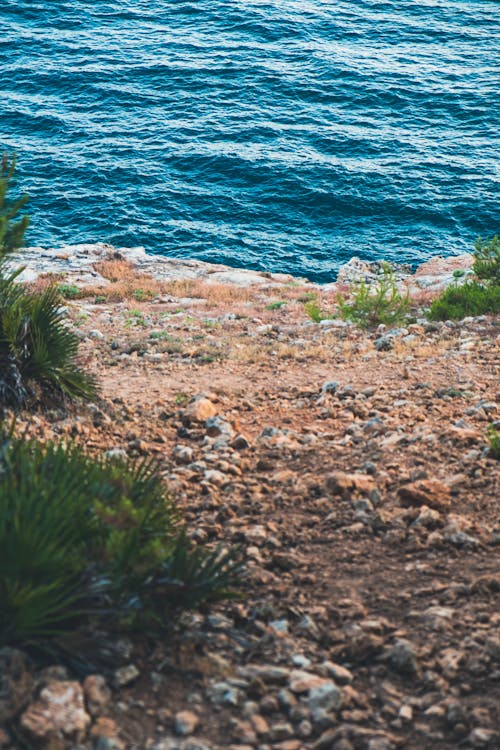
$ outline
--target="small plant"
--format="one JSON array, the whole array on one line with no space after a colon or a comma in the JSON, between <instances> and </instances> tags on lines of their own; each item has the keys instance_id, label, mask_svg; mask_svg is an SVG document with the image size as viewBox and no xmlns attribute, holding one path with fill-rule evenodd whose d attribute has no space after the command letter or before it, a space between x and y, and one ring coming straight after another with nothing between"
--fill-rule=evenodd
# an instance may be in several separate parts
<instances>
[{"instance_id":1,"label":"small plant","mask_svg":"<svg viewBox=\"0 0 500 750\"><path fill-rule=\"evenodd\" d=\"M500 312L500 238L496 235L488 240L484 240L479 237L475 244L473 255L474 259L472 269L475 277L461 285L456 283L444 290L441 295L432 302L427 316L432 320L461 319L468 316L477 316L485 314L496 314ZM456 270L453 274L458 282L459 275Z\"/></svg>"},{"instance_id":2,"label":"small plant","mask_svg":"<svg viewBox=\"0 0 500 750\"><path fill-rule=\"evenodd\" d=\"M15 199L10 200L7 196L7 192L12 185L14 178L16 159L14 155L10 160L8 155L4 154L1 161L0 170L0 259L21 246L23 241L24 235L29 223L29 219L26 215L16 221L15 220L21 210L28 201L28 196L23 195Z\"/></svg>"},{"instance_id":3,"label":"small plant","mask_svg":"<svg viewBox=\"0 0 500 750\"><path fill-rule=\"evenodd\" d=\"M278 310L280 309L287 304L287 300L282 300L278 301L275 301L270 303L266 305L265 309L269 311Z\"/></svg>"},{"instance_id":4,"label":"small plant","mask_svg":"<svg viewBox=\"0 0 500 750\"><path fill-rule=\"evenodd\" d=\"M21 245L28 222L27 216L14 221L18 213L27 201L26 195L14 200L7 199L7 191L12 181L15 167L15 157L11 161L4 155L0 171L0 406L22 407L37 389L56 395L65 395L71 398L78 396L92 398L96 390L94 380L76 366L78 338L66 325L66 317L61 308L59 291L54 285L39 293L29 293L15 280L21 271L9 271L7 264L10 253Z\"/></svg>"},{"instance_id":5,"label":"small plant","mask_svg":"<svg viewBox=\"0 0 500 750\"><path fill-rule=\"evenodd\" d=\"M495 429L491 424L487 430L486 434L489 444L489 454L494 458L500 460L500 432Z\"/></svg>"},{"instance_id":6,"label":"small plant","mask_svg":"<svg viewBox=\"0 0 500 750\"><path fill-rule=\"evenodd\" d=\"M93 398L96 391L95 381L76 365L78 338L67 326L66 315L60 307L59 294L54 286L39 294L26 294L22 287L14 282L14 275L5 279L0 278L0 404L22 407L29 398L35 395L37 387L43 392L71 397Z\"/></svg>"},{"instance_id":7,"label":"small plant","mask_svg":"<svg viewBox=\"0 0 500 750\"><path fill-rule=\"evenodd\" d=\"M490 313L500 313L500 285L486 285L475 280L471 280L460 286L456 285L449 286L432 303L427 316L431 320L458 320L468 316L477 316Z\"/></svg>"},{"instance_id":8,"label":"small plant","mask_svg":"<svg viewBox=\"0 0 500 750\"><path fill-rule=\"evenodd\" d=\"M133 309L129 310L125 322L126 327L137 326L146 327L146 323L145 318L143 314L140 310Z\"/></svg>"},{"instance_id":9,"label":"small plant","mask_svg":"<svg viewBox=\"0 0 500 750\"><path fill-rule=\"evenodd\" d=\"M59 284L58 290L62 297L66 299L76 299L81 296L80 290L76 285L68 284Z\"/></svg>"},{"instance_id":10,"label":"small plant","mask_svg":"<svg viewBox=\"0 0 500 750\"><path fill-rule=\"evenodd\" d=\"M304 308L307 314L312 321L319 324L322 320L326 320L332 317L320 308L319 303L315 297L305 303Z\"/></svg>"},{"instance_id":11,"label":"small plant","mask_svg":"<svg viewBox=\"0 0 500 750\"><path fill-rule=\"evenodd\" d=\"M0 630L0 644L36 643L91 622L102 625L164 626L177 606L192 606L233 595L240 569L237 554L194 547L188 539L172 500L168 497L155 465L148 461L128 462L110 458L92 459L81 448L19 439L4 431L0 438Z\"/></svg>"},{"instance_id":12,"label":"small plant","mask_svg":"<svg viewBox=\"0 0 500 750\"><path fill-rule=\"evenodd\" d=\"M154 298L154 293L150 290L140 289L142 288L138 288L133 290L131 295L136 301L141 302Z\"/></svg>"},{"instance_id":13,"label":"small plant","mask_svg":"<svg viewBox=\"0 0 500 750\"><path fill-rule=\"evenodd\" d=\"M174 398L174 403L177 405L182 405L186 404L189 400L189 395L183 392L179 392L181 393L176 394Z\"/></svg>"},{"instance_id":14,"label":"small plant","mask_svg":"<svg viewBox=\"0 0 500 750\"><path fill-rule=\"evenodd\" d=\"M473 271L477 278L490 281L493 283L500 284L500 237L497 235L488 240L483 240L480 236L475 243Z\"/></svg>"},{"instance_id":15,"label":"small plant","mask_svg":"<svg viewBox=\"0 0 500 750\"><path fill-rule=\"evenodd\" d=\"M351 301L346 301L342 295L338 295L338 302L342 318L355 323L364 328L376 327L381 324L392 326L406 322L409 310L409 296L408 292L404 294L399 291L392 269L384 263L382 275L376 283L372 284L361 281L354 285L351 291Z\"/></svg>"}]
</instances>

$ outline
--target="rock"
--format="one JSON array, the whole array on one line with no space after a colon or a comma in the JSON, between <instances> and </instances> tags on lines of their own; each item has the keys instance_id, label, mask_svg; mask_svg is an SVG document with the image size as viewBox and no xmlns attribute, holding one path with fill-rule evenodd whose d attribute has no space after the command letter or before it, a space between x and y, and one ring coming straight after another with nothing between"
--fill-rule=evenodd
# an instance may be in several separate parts
<instances>
[{"instance_id":1,"label":"rock","mask_svg":"<svg viewBox=\"0 0 500 750\"><path fill-rule=\"evenodd\" d=\"M111 699L111 692L104 677L100 675L89 675L84 681L83 686L87 709L92 716L99 716L103 711Z\"/></svg>"},{"instance_id":2,"label":"rock","mask_svg":"<svg viewBox=\"0 0 500 750\"><path fill-rule=\"evenodd\" d=\"M230 721L232 737L239 743L242 743L237 747L246 746L251 746L257 743L257 736L250 722L232 718Z\"/></svg>"},{"instance_id":3,"label":"rock","mask_svg":"<svg viewBox=\"0 0 500 750\"><path fill-rule=\"evenodd\" d=\"M374 346L377 351L388 351L392 349L394 345L394 337L389 335L385 335L378 338L374 340Z\"/></svg>"},{"instance_id":4,"label":"rock","mask_svg":"<svg viewBox=\"0 0 500 750\"><path fill-rule=\"evenodd\" d=\"M212 437L219 437L221 436L229 440L234 436L234 431L230 423L222 416L209 417L205 422L205 427L208 435Z\"/></svg>"},{"instance_id":5,"label":"rock","mask_svg":"<svg viewBox=\"0 0 500 750\"><path fill-rule=\"evenodd\" d=\"M115 721L106 717L100 717L93 726L90 733L93 738L93 750L125 750L125 746L118 736L118 728Z\"/></svg>"},{"instance_id":6,"label":"rock","mask_svg":"<svg viewBox=\"0 0 500 750\"><path fill-rule=\"evenodd\" d=\"M500 662L500 637L491 636L485 640L485 649L487 654L493 661Z\"/></svg>"},{"instance_id":7,"label":"rock","mask_svg":"<svg viewBox=\"0 0 500 750\"><path fill-rule=\"evenodd\" d=\"M114 676L114 683L115 687L119 688L124 687L130 684L136 680L140 675L140 673L136 666L132 664L130 664L115 671Z\"/></svg>"},{"instance_id":8,"label":"rock","mask_svg":"<svg viewBox=\"0 0 500 750\"><path fill-rule=\"evenodd\" d=\"M423 479L413 483L400 487L398 491L398 495L402 505L406 507L417 506L425 506L439 511L449 507L451 500L451 495L450 488L439 480L427 479Z\"/></svg>"},{"instance_id":9,"label":"rock","mask_svg":"<svg viewBox=\"0 0 500 750\"><path fill-rule=\"evenodd\" d=\"M269 725L265 718L261 715L255 712L250 718L250 722L254 730L259 737L265 736L269 734Z\"/></svg>"},{"instance_id":10,"label":"rock","mask_svg":"<svg viewBox=\"0 0 500 750\"><path fill-rule=\"evenodd\" d=\"M128 457L126 450L122 448L115 447L115 448L110 449L105 452L105 456L108 458L117 459L125 461Z\"/></svg>"},{"instance_id":11,"label":"rock","mask_svg":"<svg viewBox=\"0 0 500 750\"><path fill-rule=\"evenodd\" d=\"M273 714L279 711L280 705L278 698L272 694L264 695L260 701L260 709L263 713L268 714Z\"/></svg>"},{"instance_id":12,"label":"rock","mask_svg":"<svg viewBox=\"0 0 500 750\"><path fill-rule=\"evenodd\" d=\"M0 724L4 724L16 716L32 699L34 688L34 680L28 668L28 659L24 653L12 648L5 647L0 650Z\"/></svg>"},{"instance_id":13,"label":"rock","mask_svg":"<svg viewBox=\"0 0 500 750\"><path fill-rule=\"evenodd\" d=\"M272 630L275 635L279 637L288 634L289 630L289 620L285 619L278 620L269 622L268 627Z\"/></svg>"},{"instance_id":14,"label":"rock","mask_svg":"<svg viewBox=\"0 0 500 750\"><path fill-rule=\"evenodd\" d=\"M188 738L182 742L180 746L180 750L213 750L206 740L195 738Z\"/></svg>"},{"instance_id":15,"label":"rock","mask_svg":"<svg viewBox=\"0 0 500 750\"><path fill-rule=\"evenodd\" d=\"M289 739L273 744L273 750L302 750L303 745L300 740L293 739ZM262 746L260 746L260 750L262 750Z\"/></svg>"},{"instance_id":16,"label":"rock","mask_svg":"<svg viewBox=\"0 0 500 750\"><path fill-rule=\"evenodd\" d=\"M153 745L152 750L179 750L180 746L180 742L177 738L169 737L164 737L157 742Z\"/></svg>"},{"instance_id":17,"label":"rock","mask_svg":"<svg viewBox=\"0 0 500 750\"><path fill-rule=\"evenodd\" d=\"M294 733L293 727L290 723L286 722L277 722L270 727L269 734L269 739L273 742L277 742L289 739L293 737Z\"/></svg>"},{"instance_id":18,"label":"rock","mask_svg":"<svg viewBox=\"0 0 500 750\"><path fill-rule=\"evenodd\" d=\"M249 448L251 444L249 439L244 435L240 433L235 437L231 443L231 447L235 450L239 451L243 451Z\"/></svg>"},{"instance_id":19,"label":"rock","mask_svg":"<svg viewBox=\"0 0 500 750\"><path fill-rule=\"evenodd\" d=\"M188 405L184 411L183 414L189 421L204 422L210 418L216 416L218 411L215 405L207 398L203 396L197 396Z\"/></svg>"},{"instance_id":20,"label":"rock","mask_svg":"<svg viewBox=\"0 0 500 750\"><path fill-rule=\"evenodd\" d=\"M104 340L105 336L102 332L96 329L89 331L88 336L89 338L97 340Z\"/></svg>"},{"instance_id":21,"label":"rock","mask_svg":"<svg viewBox=\"0 0 500 750\"><path fill-rule=\"evenodd\" d=\"M363 261L357 256L353 256L349 261L341 265L338 271L337 280L337 284L348 285L362 281L374 280L374 274L369 264Z\"/></svg>"},{"instance_id":22,"label":"rock","mask_svg":"<svg viewBox=\"0 0 500 750\"><path fill-rule=\"evenodd\" d=\"M458 531L453 533L445 533L444 536L445 541L457 547L470 547L475 548L480 545L480 541L475 537L462 531Z\"/></svg>"},{"instance_id":23,"label":"rock","mask_svg":"<svg viewBox=\"0 0 500 750\"><path fill-rule=\"evenodd\" d=\"M391 666L395 671L405 675L414 675L418 672L418 668L413 645L409 641L402 639L396 641L389 654L389 661Z\"/></svg>"},{"instance_id":24,"label":"rock","mask_svg":"<svg viewBox=\"0 0 500 750\"><path fill-rule=\"evenodd\" d=\"M453 678L457 673L461 665L465 659L465 652L454 648L447 648L442 651L438 658L438 661L442 669L444 675L448 678Z\"/></svg>"},{"instance_id":25,"label":"rock","mask_svg":"<svg viewBox=\"0 0 500 750\"><path fill-rule=\"evenodd\" d=\"M193 460L194 452L192 448L188 446L180 445L176 445L173 449L172 453L175 463L179 465L186 465L191 464Z\"/></svg>"},{"instance_id":26,"label":"rock","mask_svg":"<svg viewBox=\"0 0 500 750\"><path fill-rule=\"evenodd\" d=\"M393 750L394 746L391 742L388 737L378 736L380 737L374 737L368 740L367 750Z\"/></svg>"},{"instance_id":27,"label":"rock","mask_svg":"<svg viewBox=\"0 0 500 750\"><path fill-rule=\"evenodd\" d=\"M349 740L345 739L340 739L332 746L332 750L355 750L354 746Z\"/></svg>"},{"instance_id":28,"label":"rock","mask_svg":"<svg viewBox=\"0 0 500 750\"><path fill-rule=\"evenodd\" d=\"M51 681L42 689L38 701L30 705L22 715L20 721L21 728L37 741L45 741L53 737L63 736L79 740L85 733L91 722L91 718L85 709L84 696L82 688L78 682L70 681Z\"/></svg>"},{"instance_id":29,"label":"rock","mask_svg":"<svg viewBox=\"0 0 500 750\"><path fill-rule=\"evenodd\" d=\"M342 704L342 695L341 691L333 681L327 681L321 685L313 687L309 690L308 701L313 714L319 709L323 709L327 712L339 710Z\"/></svg>"},{"instance_id":30,"label":"rock","mask_svg":"<svg viewBox=\"0 0 500 750\"><path fill-rule=\"evenodd\" d=\"M487 729L478 727L473 729L470 733L468 740L473 748L485 748L489 746L493 747L493 740L498 739L498 735L494 731Z\"/></svg>"},{"instance_id":31,"label":"rock","mask_svg":"<svg viewBox=\"0 0 500 750\"><path fill-rule=\"evenodd\" d=\"M321 392L324 393L328 393L333 394L336 392L340 385L340 383L336 381L327 381L322 385Z\"/></svg>"},{"instance_id":32,"label":"rock","mask_svg":"<svg viewBox=\"0 0 500 750\"><path fill-rule=\"evenodd\" d=\"M308 693L315 688L318 688L328 683L333 684L331 681L323 677L301 670L294 670L290 673L289 682L289 687L292 692L296 694Z\"/></svg>"},{"instance_id":33,"label":"rock","mask_svg":"<svg viewBox=\"0 0 500 750\"><path fill-rule=\"evenodd\" d=\"M339 736L338 730L331 728L324 731L321 735L312 746L312 750L333 750L334 744L336 739L340 739L342 740Z\"/></svg>"},{"instance_id":34,"label":"rock","mask_svg":"<svg viewBox=\"0 0 500 750\"><path fill-rule=\"evenodd\" d=\"M184 710L176 713L174 720L174 729L177 734L182 736L186 736L194 733L199 725L199 717L193 712L188 710Z\"/></svg>"},{"instance_id":35,"label":"rock","mask_svg":"<svg viewBox=\"0 0 500 750\"><path fill-rule=\"evenodd\" d=\"M369 493L377 488L373 477L366 474L350 474L342 472L335 472L327 476L326 481L326 487L335 494L342 494L345 492L359 491Z\"/></svg>"},{"instance_id":36,"label":"rock","mask_svg":"<svg viewBox=\"0 0 500 750\"><path fill-rule=\"evenodd\" d=\"M217 486L222 486L230 481L227 475L222 472L215 469L208 469L203 473L203 477L205 481Z\"/></svg>"},{"instance_id":37,"label":"rock","mask_svg":"<svg viewBox=\"0 0 500 750\"><path fill-rule=\"evenodd\" d=\"M321 666L324 671L337 682L340 684L350 684L353 680L353 675L351 671L341 665L334 663L330 661L325 661Z\"/></svg>"},{"instance_id":38,"label":"rock","mask_svg":"<svg viewBox=\"0 0 500 750\"><path fill-rule=\"evenodd\" d=\"M413 710L411 706L407 704L403 704L405 705L402 705L398 713L399 717L404 721L407 722L411 722L413 718Z\"/></svg>"},{"instance_id":39,"label":"rock","mask_svg":"<svg viewBox=\"0 0 500 750\"><path fill-rule=\"evenodd\" d=\"M216 704L221 705L237 706L242 702L243 695L241 690L224 681L225 682L217 682L212 684L208 689L208 695L211 701Z\"/></svg>"},{"instance_id":40,"label":"rock","mask_svg":"<svg viewBox=\"0 0 500 750\"><path fill-rule=\"evenodd\" d=\"M445 717L447 722L449 726L454 727L458 725L465 725L467 722L465 711L461 703L456 701L451 703L447 706L446 711Z\"/></svg>"},{"instance_id":41,"label":"rock","mask_svg":"<svg viewBox=\"0 0 500 750\"><path fill-rule=\"evenodd\" d=\"M303 719L297 726L297 733L302 739L306 739L310 738L313 733L313 727L311 722L307 719Z\"/></svg>"}]
</instances>

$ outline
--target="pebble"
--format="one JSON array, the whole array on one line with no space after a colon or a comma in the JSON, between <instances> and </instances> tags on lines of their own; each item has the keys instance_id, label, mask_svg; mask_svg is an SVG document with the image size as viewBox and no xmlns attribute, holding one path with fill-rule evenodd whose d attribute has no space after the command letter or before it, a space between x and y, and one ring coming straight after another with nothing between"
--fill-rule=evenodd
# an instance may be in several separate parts
<instances>
[{"instance_id":1,"label":"pebble","mask_svg":"<svg viewBox=\"0 0 500 750\"><path fill-rule=\"evenodd\" d=\"M328 683L329 681L323 677L300 670L293 670L290 675L289 682L289 686L291 691L296 694L308 693L312 689L320 687Z\"/></svg>"},{"instance_id":2,"label":"pebble","mask_svg":"<svg viewBox=\"0 0 500 750\"><path fill-rule=\"evenodd\" d=\"M213 683L207 691L210 699L213 703L221 705L237 706L241 703L243 696L241 690L233 686L226 681Z\"/></svg>"},{"instance_id":3,"label":"pebble","mask_svg":"<svg viewBox=\"0 0 500 750\"><path fill-rule=\"evenodd\" d=\"M478 727L473 729L470 733L468 739L473 748L485 748L492 745L491 744L494 739L498 739L498 735L494 731L487 729Z\"/></svg>"},{"instance_id":4,"label":"pebble","mask_svg":"<svg viewBox=\"0 0 500 750\"><path fill-rule=\"evenodd\" d=\"M194 733L199 725L199 717L192 711L184 710L177 713L174 718L174 729L177 734L182 736L186 736Z\"/></svg>"},{"instance_id":5,"label":"pebble","mask_svg":"<svg viewBox=\"0 0 500 750\"><path fill-rule=\"evenodd\" d=\"M217 415L218 410L211 400L201 395L194 398L186 408L182 414L190 420L200 422L206 422L206 420Z\"/></svg>"},{"instance_id":6,"label":"pebble","mask_svg":"<svg viewBox=\"0 0 500 750\"><path fill-rule=\"evenodd\" d=\"M140 673L136 666L132 664L130 664L115 671L113 680L115 687L124 687L130 684L136 680L140 675Z\"/></svg>"},{"instance_id":7,"label":"pebble","mask_svg":"<svg viewBox=\"0 0 500 750\"><path fill-rule=\"evenodd\" d=\"M172 453L175 463L179 465L187 465L192 463L194 455L194 451L190 446L180 445L176 445L173 449Z\"/></svg>"},{"instance_id":8,"label":"pebble","mask_svg":"<svg viewBox=\"0 0 500 750\"><path fill-rule=\"evenodd\" d=\"M350 670L343 666L329 661L325 661L321 666L322 670L324 670L328 676L332 677L334 680L340 684L348 684L352 683L353 679L353 674Z\"/></svg>"},{"instance_id":9,"label":"pebble","mask_svg":"<svg viewBox=\"0 0 500 750\"><path fill-rule=\"evenodd\" d=\"M94 330L89 331L88 336L89 338L97 340L104 340L105 338L104 334L99 330L98 329L94 329Z\"/></svg>"},{"instance_id":10,"label":"pebble","mask_svg":"<svg viewBox=\"0 0 500 750\"><path fill-rule=\"evenodd\" d=\"M409 641L402 639L396 641L389 653L390 664L394 670L402 674L409 675L416 675L418 668L413 645Z\"/></svg>"},{"instance_id":11,"label":"pebble","mask_svg":"<svg viewBox=\"0 0 500 750\"><path fill-rule=\"evenodd\" d=\"M21 716L20 725L23 730L38 741L45 741L58 734L68 737L77 737L82 736L91 724L91 717L86 711L83 690L79 683L75 681L58 681L52 680L42 689L38 700L30 705Z\"/></svg>"},{"instance_id":12,"label":"pebble","mask_svg":"<svg viewBox=\"0 0 500 750\"><path fill-rule=\"evenodd\" d=\"M111 691L108 686L105 678L101 675L88 675L84 681L83 686L87 708L92 716L99 716L104 710L111 699Z\"/></svg>"},{"instance_id":13,"label":"pebble","mask_svg":"<svg viewBox=\"0 0 500 750\"><path fill-rule=\"evenodd\" d=\"M338 711L342 704L342 692L335 683L331 681L327 681L320 685L309 689L308 702L313 714L319 709L323 709L328 712L333 711Z\"/></svg>"}]
</instances>

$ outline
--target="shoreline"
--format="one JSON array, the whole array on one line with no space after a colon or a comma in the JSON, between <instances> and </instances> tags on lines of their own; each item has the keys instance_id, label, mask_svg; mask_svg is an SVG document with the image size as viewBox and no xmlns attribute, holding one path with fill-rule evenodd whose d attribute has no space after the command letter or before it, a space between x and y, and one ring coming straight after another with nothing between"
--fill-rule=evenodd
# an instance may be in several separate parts
<instances>
[{"instance_id":1,"label":"shoreline","mask_svg":"<svg viewBox=\"0 0 500 750\"><path fill-rule=\"evenodd\" d=\"M96 263L108 259L119 259L131 262L139 273L148 274L159 281L174 281L197 280L246 288L251 287L275 287L299 284L322 291L334 291L339 287L363 280L370 284L377 279L384 261L366 262L355 256L340 267L335 281L320 285L305 278L282 273L275 273L238 268L191 259L177 258L147 254L143 247L120 248L104 243L87 244L63 245L57 248L29 247L23 248L11 257L14 267L24 267L18 280L28 283L36 281L40 276L51 274L61 276L78 287L108 285L109 280L100 275L94 267ZM454 272L463 270L462 280L466 278L473 261L472 253L445 257L438 255L422 263L414 270L407 264L389 264L395 273L397 284L407 288L411 294L426 291L439 292L457 280Z\"/></svg>"}]
</instances>

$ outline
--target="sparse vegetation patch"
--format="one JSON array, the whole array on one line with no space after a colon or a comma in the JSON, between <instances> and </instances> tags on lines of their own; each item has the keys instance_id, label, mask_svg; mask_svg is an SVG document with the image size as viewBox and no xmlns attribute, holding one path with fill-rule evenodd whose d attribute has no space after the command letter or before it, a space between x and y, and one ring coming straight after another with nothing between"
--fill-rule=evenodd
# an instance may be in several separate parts
<instances>
[{"instance_id":1,"label":"sparse vegetation patch","mask_svg":"<svg viewBox=\"0 0 500 750\"><path fill-rule=\"evenodd\" d=\"M149 461L129 462L112 458L91 458L80 448L23 440L3 431L0 439L0 644L35 643L81 625L94 623L150 627L166 625L176 607L194 606L231 595L238 578L239 566L234 555L217 550L210 552L192 546L154 465Z\"/></svg>"}]
</instances>

